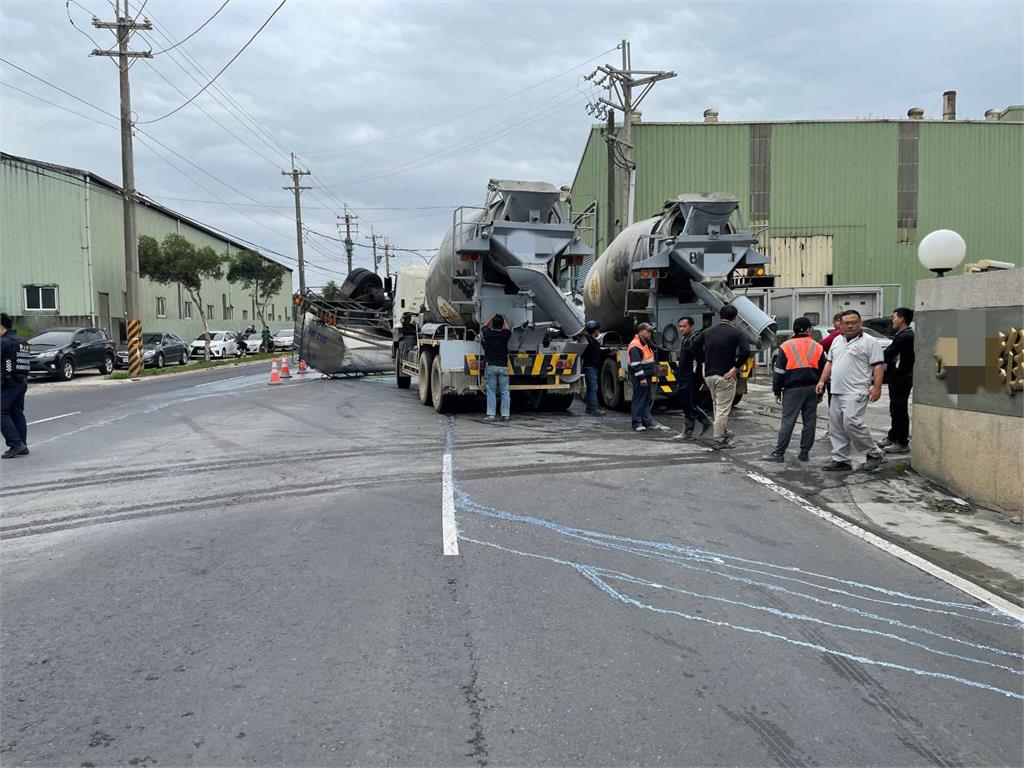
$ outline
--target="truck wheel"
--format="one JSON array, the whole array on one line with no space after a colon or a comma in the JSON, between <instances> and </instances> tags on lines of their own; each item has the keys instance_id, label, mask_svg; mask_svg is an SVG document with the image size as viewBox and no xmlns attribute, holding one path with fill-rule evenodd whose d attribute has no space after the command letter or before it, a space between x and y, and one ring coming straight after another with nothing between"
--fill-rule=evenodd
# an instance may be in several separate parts
<instances>
[{"instance_id":1,"label":"truck wheel","mask_svg":"<svg viewBox=\"0 0 1024 768\"><path fill-rule=\"evenodd\" d=\"M547 393L544 398L543 407L544 410L554 412L564 412L570 408L575 396L571 393Z\"/></svg>"},{"instance_id":2,"label":"truck wheel","mask_svg":"<svg viewBox=\"0 0 1024 768\"><path fill-rule=\"evenodd\" d=\"M396 351L395 356L396 384L397 388L402 389L410 389L411 377L401 373L401 355L399 351Z\"/></svg>"},{"instance_id":3,"label":"truck wheel","mask_svg":"<svg viewBox=\"0 0 1024 768\"><path fill-rule=\"evenodd\" d=\"M607 357L601 367L599 379L599 393L602 404L607 408L621 410L623 406L623 390L622 383L618 377L619 366L616 357Z\"/></svg>"},{"instance_id":4,"label":"truck wheel","mask_svg":"<svg viewBox=\"0 0 1024 768\"><path fill-rule=\"evenodd\" d=\"M433 355L430 350L425 350L420 353L418 371L418 393L421 404L428 405L432 403L430 388L430 384Z\"/></svg>"},{"instance_id":5,"label":"truck wheel","mask_svg":"<svg viewBox=\"0 0 1024 768\"><path fill-rule=\"evenodd\" d=\"M431 364L430 383L430 392L433 406L435 411L442 414L449 412L452 408L454 404L455 396L450 394L444 394L444 389L441 377L442 373L440 360L438 356L434 356Z\"/></svg>"},{"instance_id":6,"label":"truck wheel","mask_svg":"<svg viewBox=\"0 0 1024 768\"><path fill-rule=\"evenodd\" d=\"M744 393L740 392L735 394L731 405L736 406L742 399Z\"/></svg>"}]
</instances>

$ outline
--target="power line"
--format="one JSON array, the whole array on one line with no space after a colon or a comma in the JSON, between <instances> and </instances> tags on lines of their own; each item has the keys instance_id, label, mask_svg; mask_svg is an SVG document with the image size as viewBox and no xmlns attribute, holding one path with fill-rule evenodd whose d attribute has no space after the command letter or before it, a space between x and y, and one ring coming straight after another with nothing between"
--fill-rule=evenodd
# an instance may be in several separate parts
<instances>
[{"instance_id":1,"label":"power line","mask_svg":"<svg viewBox=\"0 0 1024 768\"><path fill-rule=\"evenodd\" d=\"M198 33L217 17L220 13L228 4L231 0L224 0L220 7L195 30L187 36L173 45L165 49L153 53L154 57L168 52L182 45Z\"/></svg>"},{"instance_id":2,"label":"power line","mask_svg":"<svg viewBox=\"0 0 1024 768\"><path fill-rule=\"evenodd\" d=\"M23 90L6 82L0 81L0 85L21 93L34 99L44 103L58 108L108 128L117 129L117 127L85 114L76 111L57 103Z\"/></svg>"},{"instance_id":3,"label":"power line","mask_svg":"<svg viewBox=\"0 0 1024 768\"><path fill-rule=\"evenodd\" d=\"M163 120L181 110L209 88L220 76L248 47L269 23L278 12L285 4L288 0L281 0L281 2L264 22L236 54L218 71L216 75L193 96L185 102L161 117L145 121L136 121L136 125L151 124Z\"/></svg>"},{"instance_id":4,"label":"power line","mask_svg":"<svg viewBox=\"0 0 1024 768\"><path fill-rule=\"evenodd\" d=\"M39 76L30 72L0 56L0 61L7 65L64 94L77 101L98 111L107 116L119 120L119 116L114 114L91 103Z\"/></svg>"},{"instance_id":5,"label":"power line","mask_svg":"<svg viewBox=\"0 0 1024 768\"><path fill-rule=\"evenodd\" d=\"M404 137L445 125L513 98L564 76L616 50L615 46L613 48L603 52L562 72L493 101L487 103L468 111L442 121L401 133L368 142L325 150L308 151L303 154L307 157L313 155L334 153L369 146Z\"/></svg>"}]
</instances>

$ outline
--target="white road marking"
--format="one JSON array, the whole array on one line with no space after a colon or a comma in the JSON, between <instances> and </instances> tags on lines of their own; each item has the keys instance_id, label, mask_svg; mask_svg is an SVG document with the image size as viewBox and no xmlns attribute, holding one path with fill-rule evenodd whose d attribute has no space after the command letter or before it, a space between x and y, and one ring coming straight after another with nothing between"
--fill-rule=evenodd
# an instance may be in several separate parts
<instances>
[{"instance_id":1,"label":"white road marking","mask_svg":"<svg viewBox=\"0 0 1024 768\"><path fill-rule=\"evenodd\" d=\"M194 385L194 388L199 388L217 384L222 384L226 382L234 381L239 379L248 378L251 374L246 375L240 375L212 381Z\"/></svg>"},{"instance_id":2,"label":"white road marking","mask_svg":"<svg viewBox=\"0 0 1024 768\"><path fill-rule=\"evenodd\" d=\"M442 520L443 552L444 556L455 556L459 555L458 544L458 534L455 519L455 511L452 469L452 456L450 452L446 452L443 456L442 467L443 471L442 484Z\"/></svg>"},{"instance_id":3,"label":"white road marking","mask_svg":"<svg viewBox=\"0 0 1024 768\"><path fill-rule=\"evenodd\" d=\"M82 412L73 412L51 417L38 420L30 422L28 422L28 426L39 424L63 418L80 414Z\"/></svg>"},{"instance_id":4,"label":"white road marking","mask_svg":"<svg viewBox=\"0 0 1024 768\"><path fill-rule=\"evenodd\" d=\"M817 507L799 495L777 484L768 478L755 472L747 472L748 477L761 484L805 510L917 568L1020 621L1024 621L1024 609L953 573L944 569L917 555L840 517Z\"/></svg>"}]
</instances>

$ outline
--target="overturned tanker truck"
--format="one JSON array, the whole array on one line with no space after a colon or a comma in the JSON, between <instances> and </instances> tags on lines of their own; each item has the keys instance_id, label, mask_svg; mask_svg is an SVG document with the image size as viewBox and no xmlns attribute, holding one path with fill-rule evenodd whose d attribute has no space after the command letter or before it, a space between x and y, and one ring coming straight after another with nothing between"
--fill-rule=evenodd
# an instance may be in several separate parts
<instances>
[{"instance_id":1,"label":"overturned tanker truck","mask_svg":"<svg viewBox=\"0 0 1024 768\"><path fill-rule=\"evenodd\" d=\"M293 298L298 311L298 356L312 368L328 376L353 376L391 372L394 366L391 341L391 287L376 274L362 267L351 272L337 292L328 297L309 290Z\"/></svg>"},{"instance_id":2,"label":"overturned tanker truck","mask_svg":"<svg viewBox=\"0 0 1024 768\"><path fill-rule=\"evenodd\" d=\"M454 211L452 225L426 275L422 306L416 312L395 310L394 345L396 380L399 388L409 388L412 377L417 377L419 400L439 412L449 411L459 398L483 392L483 356L479 336L482 323L495 313L505 316L512 328L508 363L513 404L520 407L566 410L582 386L580 354L586 345L573 339L584 327L582 312L562 295L552 277L564 265L579 265L592 251L581 240L559 189L548 183L491 179L483 207L460 207Z\"/></svg>"},{"instance_id":3,"label":"overturned tanker truck","mask_svg":"<svg viewBox=\"0 0 1024 768\"><path fill-rule=\"evenodd\" d=\"M756 352L773 344L776 330L775 322L746 296L735 294L729 284L738 270L744 275L769 263L767 257L753 249L756 239L742 221L738 199L727 194L702 193L681 195L665 203L663 214L636 223L623 230L592 265L585 282L584 300L587 320L595 320L601 325L602 362L599 374L599 396L605 407L618 408L633 400L626 348L640 322L650 323L655 329L653 338L658 366L655 399L673 400L679 389L678 358L680 347L678 320L686 315L694 318L698 330L718 322L718 310L728 303L736 307L739 316L737 326L750 338L752 353L739 375L737 400L745 393L747 380L754 372Z\"/></svg>"}]
</instances>

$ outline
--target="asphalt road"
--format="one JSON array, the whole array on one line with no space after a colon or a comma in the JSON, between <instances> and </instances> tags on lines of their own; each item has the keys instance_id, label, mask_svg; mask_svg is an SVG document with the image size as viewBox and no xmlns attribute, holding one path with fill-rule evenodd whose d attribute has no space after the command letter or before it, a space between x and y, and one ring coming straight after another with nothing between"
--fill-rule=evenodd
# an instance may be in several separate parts
<instances>
[{"instance_id":1,"label":"asphalt road","mask_svg":"<svg viewBox=\"0 0 1024 768\"><path fill-rule=\"evenodd\" d=\"M1021 624L825 522L750 477L742 449L725 456L663 433L633 434L624 415L516 414L508 425L489 425L475 412L442 418L387 379L332 381L312 377L269 388L263 366L90 387L49 388L28 398L29 421L58 417L29 427L32 456L2 464L2 538L0 760L5 765L543 765L1018 766L1024 763L1024 639ZM443 556L444 464L450 463L458 555ZM751 416L735 423L741 444L767 429Z\"/></svg>"}]
</instances>

